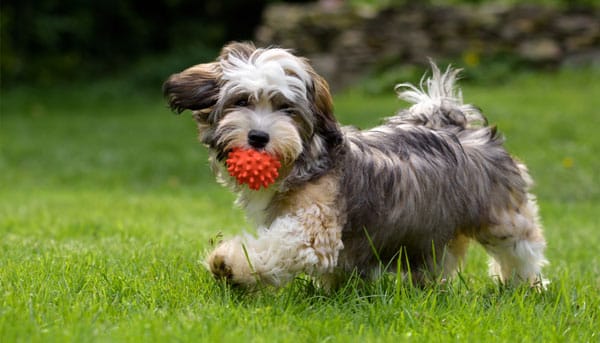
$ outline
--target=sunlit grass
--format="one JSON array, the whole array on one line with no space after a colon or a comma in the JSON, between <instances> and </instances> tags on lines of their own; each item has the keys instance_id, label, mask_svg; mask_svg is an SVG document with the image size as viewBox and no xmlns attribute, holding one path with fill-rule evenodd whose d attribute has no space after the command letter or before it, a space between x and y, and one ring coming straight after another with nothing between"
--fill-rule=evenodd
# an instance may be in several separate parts
<instances>
[{"instance_id":1,"label":"sunlit grass","mask_svg":"<svg viewBox=\"0 0 600 343\"><path fill-rule=\"evenodd\" d=\"M539 294L527 288L501 288L486 276L487 260L481 248L473 246L459 278L450 284L417 289L401 283L392 273L373 283L354 279L337 292L328 295L302 277L283 289L244 293L214 281L201 264L210 242L220 232L227 236L251 229L240 211L232 207L233 196L215 182L209 172L204 149L197 142L193 123L188 115L176 116L168 112L158 92L154 97L100 84L93 89L18 90L2 94L0 135L0 342L26 341L254 341L261 342L336 341L558 341L591 342L599 340L600 272L599 200L600 140L599 130L600 86L598 72L585 70L548 75L517 75L512 82L496 86L467 84L463 93L467 101L477 103L506 136L508 149L526 162L535 178L549 246L547 253L551 263L544 272L552 282L546 292ZM370 97L356 91L338 95L335 108L341 122L368 128L405 105L390 95Z\"/></svg>"}]
</instances>

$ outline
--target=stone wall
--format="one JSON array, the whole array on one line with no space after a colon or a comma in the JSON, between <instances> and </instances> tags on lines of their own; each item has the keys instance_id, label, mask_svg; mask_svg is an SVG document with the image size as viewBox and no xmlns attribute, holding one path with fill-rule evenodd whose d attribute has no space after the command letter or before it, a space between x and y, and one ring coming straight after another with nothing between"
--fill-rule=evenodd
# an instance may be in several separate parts
<instances>
[{"instance_id":1,"label":"stone wall","mask_svg":"<svg viewBox=\"0 0 600 343\"><path fill-rule=\"evenodd\" d=\"M355 81L375 66L406 63L423 64L429 58L459 61L461 65L477 64L482 58L493 56L510 56L533 65L555 66L565 63L600 63L600 7L574 10L563 10L532 5L523 5L512 7L493 5L443 7L437 6L410 6L387 8L374 11L341 6L335 9L326 9L318 4L303 5L275 4L267 8L263 15L263 23L256 32L256 40L259 45L278 45L292 49L309 58L317 70L329 80L333 87L338 89Z\"/></svg>"}]
</instances>

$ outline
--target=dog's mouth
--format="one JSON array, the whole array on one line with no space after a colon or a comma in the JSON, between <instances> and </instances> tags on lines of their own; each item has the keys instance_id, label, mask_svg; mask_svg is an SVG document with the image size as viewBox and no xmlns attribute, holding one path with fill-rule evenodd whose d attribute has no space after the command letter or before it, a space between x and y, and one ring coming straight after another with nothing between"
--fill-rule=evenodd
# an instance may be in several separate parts
<instances>
[{"instance_id":1,"label":"dog's mouth","mask_svg":"<svg viewBox=\"0 0 600 343\"><path fill-rule=\"evenodd\" d=\"M258 153L268 153L265 148L244 147L240 146L241 147L234 147L226 149L220 150L219 151L217 155L217 159L224 164L225 164L227 159L233 151L238 150L252 150ZM275 157L279 159L279 156L273 156Z\"/></svg>"},{"instance_id":2,"label":"dog's mouth","mask_svg":"<svg viewBox=\"0 0 600 343\"><path fill-rule=\"evenodd\" d=\"M226 161L225 161L228 173L237 180L238 184L246 184L252 190L258 190L262 187L267 188L274 183L279 176L279 170L281 167L281 163L279 159L273 155L264 151L256 151L255 149L233 148L230 152Z\"/></svg>"}]
</instances>

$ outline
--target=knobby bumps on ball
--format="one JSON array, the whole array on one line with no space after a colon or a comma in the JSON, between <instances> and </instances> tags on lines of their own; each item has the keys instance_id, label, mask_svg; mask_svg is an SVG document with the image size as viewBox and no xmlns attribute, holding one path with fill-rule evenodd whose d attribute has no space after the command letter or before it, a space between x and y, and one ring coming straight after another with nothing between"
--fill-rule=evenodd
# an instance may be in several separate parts
<instances>
[{"instance_id":1,"label":"knobby bumps on ball","mask_svg":"<svg viewBox=\"0 0 600 343\"><path fill-rule=\"evenodd\" d=\"M230 175L237 179L239 184L247 184L250 189L255 190L259 190L262 185L265 188L273 184L279 175L278 171L281 166L280 161L274 156L263 151L261 152L251 149L234 148L229 154L226 162L228 171Z\"/></svg>"}]
</instances>

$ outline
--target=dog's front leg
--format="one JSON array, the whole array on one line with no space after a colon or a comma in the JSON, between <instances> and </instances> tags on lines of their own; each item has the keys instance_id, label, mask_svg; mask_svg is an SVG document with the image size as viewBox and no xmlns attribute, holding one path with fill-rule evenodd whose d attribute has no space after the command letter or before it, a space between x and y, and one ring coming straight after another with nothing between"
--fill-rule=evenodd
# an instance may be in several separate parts
<instances>
[{"instance_id":1,"label":"dog's front leg","mask_svg":"<svg viewBox=\"0 0 600 343\"><path fill-rule=\"evenodd\" d=\"M208 257L208 266L216 277L225 278L231 283L246 286L252 286L258 283L262 282L276 286L280 286L290 281L298 274L303 272L313 275L317 275L332 272L337 263L338 254L343 246L341 240L341 230L337 222L337 216L328 208L317 205L313 205L275 219L269 227L261 229L257 238L248 235L227 241L218 246Z\"/></svg>"}]
</instances>

